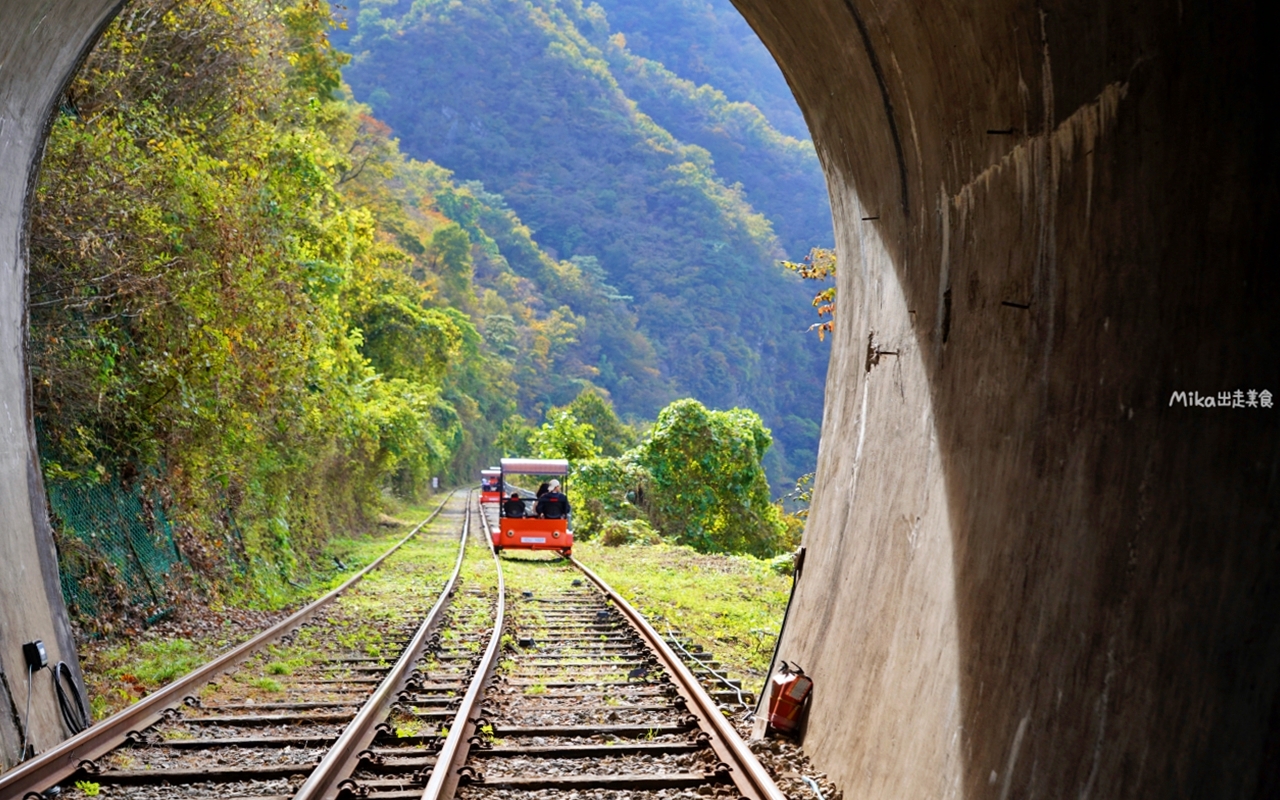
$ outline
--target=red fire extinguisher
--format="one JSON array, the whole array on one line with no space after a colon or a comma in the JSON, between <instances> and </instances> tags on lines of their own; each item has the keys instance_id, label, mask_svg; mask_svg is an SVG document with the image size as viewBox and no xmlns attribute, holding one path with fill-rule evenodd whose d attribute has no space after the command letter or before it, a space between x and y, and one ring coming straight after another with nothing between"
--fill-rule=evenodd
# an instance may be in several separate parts
<instances>
[{"instance_id":1,"label":"red fire extinguisher","mask_svg":"<svg viewBox=\"0 0 1280 800\"><path fill-rule=\"evenodd\" d=\"M813 682L798 665L790 665L783 660L771 681L768 720L769 727L785 734L792 734L797 730L805 704L812 690Z\"/></svg>"}]
</instances>

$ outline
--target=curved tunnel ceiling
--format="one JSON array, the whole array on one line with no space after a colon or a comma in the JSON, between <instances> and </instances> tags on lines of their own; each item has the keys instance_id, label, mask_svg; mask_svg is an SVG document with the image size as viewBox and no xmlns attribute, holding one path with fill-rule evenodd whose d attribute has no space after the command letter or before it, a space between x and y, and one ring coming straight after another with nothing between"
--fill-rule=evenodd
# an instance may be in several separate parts
<instances>
[{"instance_id":1,"label":"curved tunnel ceiling","mask_svg":"<svg viewBox=\"0 0 1280 800\"><path fill-rule=\"evenodd\" d=\"M779 655L802 664L818 681L804 746L850 797L1275 797L1280 743L1279 535L1280 466L1275 409L1186 407L1174 392L1280 391L1276 262L1276 153L1262 115L1276 106L1260 4L1019 2L906 2L902 0L737 0L738 6L779 61L807 118L828 178L841 261L837 316L815 499L805 540L808 555ZM9 0L0 41L0 299L0 390L8 416L0 464L0 510L10 522L0 542L0 606L34 594L44 597L45 621L5 617L0 636L0 669L35 626L70 652L31 437L23 358L25 271L20 235L27 190L59 88L112 9L113 0Z\"/></svg>"}]
</instances>

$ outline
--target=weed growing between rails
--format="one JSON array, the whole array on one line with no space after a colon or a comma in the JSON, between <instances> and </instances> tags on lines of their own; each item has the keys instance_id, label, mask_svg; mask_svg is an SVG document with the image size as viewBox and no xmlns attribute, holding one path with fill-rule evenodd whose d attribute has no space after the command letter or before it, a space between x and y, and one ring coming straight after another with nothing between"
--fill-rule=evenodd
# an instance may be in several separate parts
<instances>
[{"instance_id":1,"label":"weed growing between rails","mask_svg":"<svg viewBox=\"0 0 1280 800\"><path fill-rule=\"evenodd\" d=\"M582 574L566 561L553 554L547 553L509 551L503 553L502 562L507 575L507 582L511 591L530 591L543 594L557 594L569 591L574 587L574 582L583 580Z\"/></svg>"},{"instance_id":2,"label":"weed growing between rails","mask_svg":"<svg viewBox=\"0 0 1280 800\"><path fill-rule=\"evenodd\" d=\"M502 562L507 578L508 592L531 592L536 596L559 594L572 590L575 581L582 581L582 575L567 562L550 553L516 553L508 552L503 555ZM543 627L546 621L541 607L533 604L514 604L508 608L508 631L534 630ZM518 643L504 641L504 646L513 645Z\"/></svg>"},{"instance_id":3,"label":"weed growing between rails","mask_svg":"<svg viewBox=\"0 0 1280 800\"><path fill-rule=\"evenodd\" d=\"M358 655L369 659L368 667L386 667L397 658L406 623L425 615L447 578L457 551L448 529L456 526L456 518L443 513L429 528L325 610L319 623L306 626L246 661L232 673L206 686L200 693L201 702L209 706L230 706L247 703L258 705L290 701L303 696L315 700L314 680L338 680L349 673L349 668L333 660L335 652Z\"/></svg>"},{"instance_id":4,"label":"weed growing between rails","mask_svg":"<svg viewBox=\"0 0 1280 800\"><path fill-rule=\"evenodd\" d=\"M714 731L695 708L707 708L673 685L662 655L649 650L642 637L589 578L569 563L532 555L513 554L502 561L507 578L510 625L503 639L503 657L463 767L456 760L449 765L463 777L456 796L460 800L506 800L511 797L684 798L740 796L729 766L718 766L723 752L711 743Z\"/></svg>"},{"instance_id":5,"label":"weed growing between rails","mask_svg":"<svg viewBox=\"0 0 1280 800\"><path fill-rule=\"evenodd\" d=\"M299 591L285 608L239 607L222 603L208 607L195 603L178 615L151 628L116 637L80 642L80 653L94 720L102 719L131 704L270 626L298 607L330 591L385 552L408 532L412 525L384 526L369 536L333 539L318 561L334 565L330 574ZM450 564L457 548L452 518L442 514L360 585L374 586L370 580L389 581L388 595L411 588L416 574L418 592L425 590L421 583L427 572L408 564ZM257 678L277 681L309 662L303 653L272 644ZM438 499L428 506L399 509L397 514L404 519L425 519L438 503ZM355 629L343 632L349 641L356 641L361 633ZM298 634L300 645L310 636L305 631Z\"/></svg>"},{"instance_id":6,"label":"weed growing between rails","mask_svg":"<svg viewBox=\"0 0 1280 800\"><path fill-rule=\"evenodd\" d=\"M764 681L791 587L791 576L776 573L768 561L745 555L732 556L700 554L690 548L669 545L606 547L592 540L575 545L575 556L611 585L651 621L660 633L666 634L666 626L683 632L685 637L716 653L730 677L744 681L744 687L758 687Z\"/></svg>"},{"instance_id":7,"label":"weed growing between rails","mask_svg":"<svg viewBox=\"0 0 1280 800\"><path fill-rule=\"evenodd\" d=\"M377 763L362 759L343 785L384 793L389 797L418 797L442 746L446 748L457 716L457 704L464 701L487 643L491 640L497 619L499 575L484 534L473 522L458 577L450 601L407 681L397 693L389 714L370 746L381 756ZM309 797L305 786L299 795ZM482 727L476 735L486 735ZM487 735L493 739L491 726Z\"/></svg>"}]
</instances>

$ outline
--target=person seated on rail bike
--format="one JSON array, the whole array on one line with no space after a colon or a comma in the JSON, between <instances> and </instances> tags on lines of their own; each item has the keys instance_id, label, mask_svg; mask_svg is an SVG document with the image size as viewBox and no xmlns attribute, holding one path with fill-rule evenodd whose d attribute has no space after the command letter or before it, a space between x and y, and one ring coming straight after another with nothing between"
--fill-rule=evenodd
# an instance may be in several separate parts
<instances>
[{"instance_id":1,"label":"person seated on rail bike","mask_svg":"<svg viewBox=\"0 0 1280 800\"><path fill-rule=\"evenodd\" d=\"M521 497L518 492L512 492L509 498L503 504L503 516L509 518L522 518L526 516L525 502Z\"/></svg>"},{"instance_id":2,"label":"person seated on rail bike","mask_svg":"<svg viewBox=\"0 0 1280 800\"><path fill-rule=\"evenodd\" d=\"M548 491L549 487L549 483L544 481L539 486L535 493L535 499L541 499L544 494Z\"/></svg>"},{"instance_id":3,"label":"person seated on rail bike","mask_svg":"<svg viewBox=\"0 0 1280 800\"><path fill-rule=\"evenodd\" d=\"M560 490L560 484L558 480L551 480L548 485L548 491L539 498L535 506L535 515L540 518L551 519L562 519L568 516L570 509L568 498Z\"/></svg>"}]
</instances>

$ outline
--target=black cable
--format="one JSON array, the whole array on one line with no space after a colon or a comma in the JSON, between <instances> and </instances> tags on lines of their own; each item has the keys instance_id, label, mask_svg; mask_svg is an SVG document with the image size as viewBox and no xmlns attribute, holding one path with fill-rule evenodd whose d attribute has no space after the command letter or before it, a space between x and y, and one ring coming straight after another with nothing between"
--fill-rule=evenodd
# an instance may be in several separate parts
<instances>
[{"instance_id":1,"label":"black cable","mask_svg":"<svg viewBox=\"0 0 1280 800\"><path fill-rule=\"evenodd\" d=\"M29 730L30 722L30 714L33 685L32 677L33 675L33 665L28 662L27 677L27 693L25 718L23 722L22 741L22 749L20 758L20 762L26 761L32 749Z\"/></svg>"},{"instance_id":2,"label":"black cable","mask_svg":"<svg viewBox=\"0 0 1280 800\"><path fill-rule=\"evenodd\" d=\"M85 698L68 665L60 660L53 668L54 682L60 709L64 722L72 735L80 733L91 725L91 721ZM63 684L64 680L70 688L75 700L74 705L64 688Z\"/></svg>"},{"instance_id":3,"label":"black cable","mask_svg":"<svg viewBox=\"0 0 1280 800\"><path fill-rule=\"evenodd\" d=\"M748 711L746 720L752 720L756 713L753 707L745 702L743 693L740 686L735 685L727 675L723 675L706 664L700 665L720 681L723 685L736 692L739 704ZM680 641L674 634L667 623L667 640L678 648L691 661L702 663Z\"/></svg>"}]
</instances>

